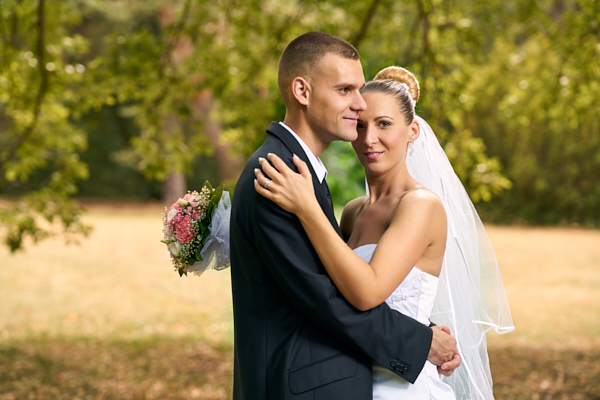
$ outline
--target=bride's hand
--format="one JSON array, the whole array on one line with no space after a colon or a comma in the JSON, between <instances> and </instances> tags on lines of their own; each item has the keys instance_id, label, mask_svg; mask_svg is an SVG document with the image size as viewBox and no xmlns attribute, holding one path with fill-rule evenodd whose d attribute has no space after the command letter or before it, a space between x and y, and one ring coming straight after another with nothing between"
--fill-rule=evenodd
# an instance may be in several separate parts
<instances>
[{"instance_id":1,"label":"bride's hand","mask_svg":"<svg viewBox=\"0 0 600 400\"><path fill-rule=\"evenodd\" d=\"M298 174L292 170L275 154L269 153L267 158L273 165L263 158L258 158L262 169L255 169L256 178L254 182L255 190L260 194L278 204L281 208L298 216L315 209L314 206L318 206L314 192L312 176L306 163L294 154L293 161L299 172ZM265 177L266 174L269 178Z\"/></svg>"}]
</instances>

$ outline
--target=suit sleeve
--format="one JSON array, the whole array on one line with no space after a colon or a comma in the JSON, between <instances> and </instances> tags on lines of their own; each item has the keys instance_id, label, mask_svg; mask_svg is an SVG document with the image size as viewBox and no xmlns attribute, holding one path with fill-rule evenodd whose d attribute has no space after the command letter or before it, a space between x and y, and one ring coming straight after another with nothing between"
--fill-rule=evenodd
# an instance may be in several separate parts
<instances>
[{"instance_id":1,"label":"suit sleeve","mask_svg":"<svg viewBox=\"0 0 600 400\"><path fill-rule=\"evenodd\" d=\"M385 303L371 310L362 312L353 307L340 293L326 273L300 222L295 215L288 213L269 200L255 193L253 212L253 223L256 245L262 261L294 306L320 327L352 347L365 354L413 384L422 369L428 355L432 338L432 329L411 318L390 309ZM290 160L284 160L293 168Z\"/></svg>"}]
</instances>

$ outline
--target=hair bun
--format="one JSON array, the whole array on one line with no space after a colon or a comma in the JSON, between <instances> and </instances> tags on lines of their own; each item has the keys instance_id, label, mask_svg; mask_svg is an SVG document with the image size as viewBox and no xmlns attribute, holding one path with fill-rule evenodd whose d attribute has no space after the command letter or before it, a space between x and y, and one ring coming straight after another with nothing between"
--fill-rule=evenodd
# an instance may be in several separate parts
<instances>
[{"instance_id":1,"label":"hair bun","mask_svg":"<svg viewBox=\"0 0 600 400\"><path fill-rule=\"evenodd\" d=\"M415 104L418 100L420 95L420 90L418 82L415 76L409 71L404 68L396 66L390 66L378 72L374 79L375 80L393 80L400 83L404 83L408 86L410 94Z\"/></svg>"}]
</instances>

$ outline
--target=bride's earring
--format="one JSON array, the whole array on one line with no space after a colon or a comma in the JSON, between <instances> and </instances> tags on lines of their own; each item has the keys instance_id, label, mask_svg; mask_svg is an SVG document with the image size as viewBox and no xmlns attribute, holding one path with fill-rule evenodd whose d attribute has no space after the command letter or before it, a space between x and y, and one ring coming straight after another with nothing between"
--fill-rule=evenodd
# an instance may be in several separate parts
<instances>
[{"instance_id":1,"label":"bride's earring","mask_svg":"<svg viewBox=\"0 0 600 400\"><path fill-rule=\"evenodd\" d=\"M413 141L410 141L408 146L409 156L412 156L414 152L414 148Z\"/></svg>"},{"instance_id":2,"label":"bride's earring","mask_svg":"<svg viewBox=\"0 0 600 400\"><path fill-rule=\"evenodd\" d=\"M358 155L355 155L355 160L358 160Z\"/></svg>"}]
</instances>

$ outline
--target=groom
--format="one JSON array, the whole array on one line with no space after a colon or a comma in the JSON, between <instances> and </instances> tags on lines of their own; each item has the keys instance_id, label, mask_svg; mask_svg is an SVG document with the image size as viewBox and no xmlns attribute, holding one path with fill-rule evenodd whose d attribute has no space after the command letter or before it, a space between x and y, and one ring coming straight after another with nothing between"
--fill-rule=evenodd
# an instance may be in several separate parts
<instances>
[{"instance_id":1,"label":"groom","mask_svg":"<svg viewBox=\"0 0 600 400\"><path fill-rule=\"evenodd\" d=\"M287 108L284 123L270 123L265 142L249 160L236 186L231 218L231 265L234 317L235 347L233 399L237 400L288 399L332 400L337 399L372 399L372 359L409 382L414 382L427 359L439 365L446 361L444 374L449 375L460 363L454 339L438 327L430 328L389 308L385 303L367 312L358 311L343 298L326 273L299 220L256 192L253 186L255 168L259 168L258 158L274 152L296 171L292 158L295 153L309 165L317 198L324 212L340 235L326 181L327 171L318 157L333 140L353 141L357 138L356 125L359 112L367 108L358 90L365 84L357 50L347 42L325 33L311 32L298 37L287 46L280 59L278 77L280 91Z\"/></svg>"}]
</instances>

